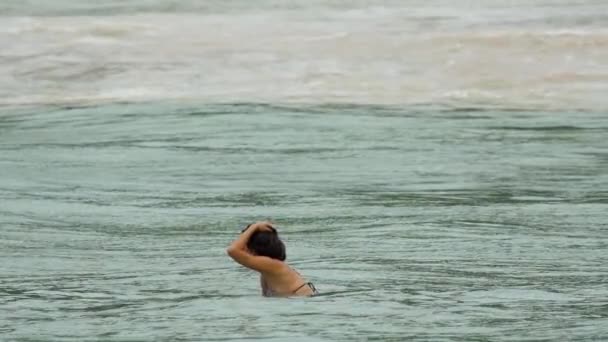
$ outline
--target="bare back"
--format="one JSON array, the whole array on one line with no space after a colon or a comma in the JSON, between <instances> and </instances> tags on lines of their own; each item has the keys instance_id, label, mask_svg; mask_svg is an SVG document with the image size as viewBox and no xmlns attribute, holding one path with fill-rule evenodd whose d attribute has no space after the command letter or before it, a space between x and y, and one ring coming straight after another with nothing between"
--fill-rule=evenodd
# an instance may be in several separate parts
<instances>
[{"instance_id":1,"label":"bare back","mask_svg":"<svg viewBox=\"0 0 608 342\"><path fill-rule=\"evenodd\" d=\"M277 296L281 297L294 296L310 296L314 294L313 290L297 271L296 271L283 262L281 262L281 267L274 272L270 273L261 273L261 282L263 294L266 296Z\"/></svg>"}]
</instances>

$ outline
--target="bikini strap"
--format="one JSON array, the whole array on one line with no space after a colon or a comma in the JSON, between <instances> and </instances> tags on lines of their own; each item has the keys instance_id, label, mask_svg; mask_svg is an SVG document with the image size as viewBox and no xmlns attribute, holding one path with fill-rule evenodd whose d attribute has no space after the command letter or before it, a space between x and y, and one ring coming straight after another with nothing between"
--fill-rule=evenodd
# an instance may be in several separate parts
<instances>
[{"instance_id":1,"label":"bikini strap","mask_svg":"<svg viewBox=\"0 0 608 342\"><path fill-rule=\"evenodd\" d=\"M310 288L312 290L313 294L316 294L318 292L313 283L312 282L308 282L307 284Z\"/></svg>"},{"instance_id":2,"label":"bikini strap","mask_svg":"<svg viewBox=\"0 0 608 342\"><path fill-rule=\"evenodd\" d=\"M305 286L309 285L307 284L309 283L305 283L301 285L293 291L293 294L296 294L299 290Z\"/></svg>"},{"instance_id":3,"label":"bikini strap","mask_svg":"<svg viewBox=\"0 0 608 342\"><path fill-rule=\"evenodd\" d=\"M309 286L309 287L313 293L313 294L317 294L318 293L317 290L312 282L308 282L301 285L293 291L293 294L296 294L299 290L305 286Z\"/></svg>"}]
</instances>

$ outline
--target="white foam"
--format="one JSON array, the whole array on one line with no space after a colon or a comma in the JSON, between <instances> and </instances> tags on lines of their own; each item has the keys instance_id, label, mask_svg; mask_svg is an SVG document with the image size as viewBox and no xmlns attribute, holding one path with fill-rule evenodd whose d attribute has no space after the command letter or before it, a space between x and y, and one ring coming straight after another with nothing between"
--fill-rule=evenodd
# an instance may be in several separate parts
<instances>
[{"instance_id":1,"label":"white foam","mask_svg":"<svg viewBox=\"0 0 608 342\"><path fill-rule=\"evenodd\" d=\"M473 7L469 5L435 8L420 6L375 7L367 17L361 8L341 9L321 7L298 11L285 9L223 14L157 14L98 17L5 17L0 32L0 105L85 102L169 100L188 99L217 102L338 102L404 104L428 103L473 104L543 108L606 109L608 105L605 95L608 87L608 30L585 26L555 27L551 22L528 25L497 25L486 18L496 14L496 7ZM529 18L525 9L501 9ZM571 9L565 5L560 11L567 14Z\"/></svg>"}]
</instances>

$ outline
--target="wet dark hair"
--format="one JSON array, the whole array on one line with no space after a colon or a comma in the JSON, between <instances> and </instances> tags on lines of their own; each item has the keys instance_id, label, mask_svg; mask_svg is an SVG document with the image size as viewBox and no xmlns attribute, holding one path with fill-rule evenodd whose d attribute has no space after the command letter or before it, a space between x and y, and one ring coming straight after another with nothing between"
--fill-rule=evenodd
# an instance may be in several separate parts
<instances>
[{"instance_id":1,"label":"wet dark hair","mask_svg":"<svg viewBox=\"0 0 608 342\"><path fill-rule=\"evenodd\" d=\"M256 255L269 257L275 259L282 261L286 261L286 252L284 243L280 239L276 230L272 226L270 231L256 231L252 235L247 243L247 248Z\"/></svg>"}]
</instances>

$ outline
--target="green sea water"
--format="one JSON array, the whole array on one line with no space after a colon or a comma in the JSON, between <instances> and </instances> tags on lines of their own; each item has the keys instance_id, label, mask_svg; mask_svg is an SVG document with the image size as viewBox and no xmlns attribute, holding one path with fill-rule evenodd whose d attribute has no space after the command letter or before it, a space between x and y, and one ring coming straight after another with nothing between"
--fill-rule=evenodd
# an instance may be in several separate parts
<instances>
[{"instance_id":1,"label":"green sea water","mask_svg":"<svg viewBox=\"0 0 608 342\"><path fill-rule=\"evenodd\" d=\"M608 253L608 192L607 113L484 109L425 106L222 104L156 102L73 107L13 107L0 110L0 341L209 341L232 340L309 341L602 341L608 339ZM288 262L316 284L322 295L309 299L261 298L256 275L230 261L224 249L246 224L259 219L274 219L287 246Z\"/></svg>"},{"instance_id":2,"label":"green sea water","mask_svg":"<svg viewBox=\"0 0 608 342\"><path fill-rule=\"evenodd\" d=\"M63 0L0 1L0 342L90 341L608 341L608 2L601 0L325 1ZM263 219L274 220L286 244L289 263L317 286L322 295L306 299L262 298L257 275L230 261L224 250L246 224Z\"/></svg>"}]
</instances>

